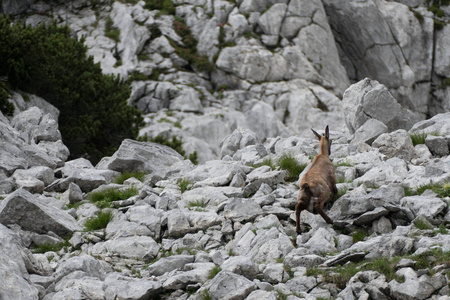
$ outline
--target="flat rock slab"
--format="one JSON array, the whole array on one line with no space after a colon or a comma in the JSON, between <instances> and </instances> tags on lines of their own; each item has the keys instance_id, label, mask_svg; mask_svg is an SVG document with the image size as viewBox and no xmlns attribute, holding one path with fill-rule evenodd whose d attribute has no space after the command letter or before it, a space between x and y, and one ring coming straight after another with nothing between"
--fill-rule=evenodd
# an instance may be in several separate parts
<instances>
[{"instance_id":1,"label":"flat rock slab","mask_svg":"<svg viewBox=\"0 0 450 300\"><path fill-rule=\"evenodd\" d=\"M389 214L389 210L383 207L378 207L373 210L363 214L356 219L355 219L353 223L358 226L366 224L370 224L374 221L380 218Z\"/></svg>"},{"instance_id":2,"label":"flat rock slab","mask_svg":"<svg viewBox=\"0 0 450 300\"><path fill-rule=\"evenodd\" d=\"M23 230L34 232L41 234L45 234L51 231L62 237L66 237L72 234L76 231L81 231L82 229L75 219L69 214L58 208L41 203L33 194L23 189L19 189L7 197L0 205L0 223L5 224L3 225L15 224L19 225Z\"/></svg>"}]
</instances>

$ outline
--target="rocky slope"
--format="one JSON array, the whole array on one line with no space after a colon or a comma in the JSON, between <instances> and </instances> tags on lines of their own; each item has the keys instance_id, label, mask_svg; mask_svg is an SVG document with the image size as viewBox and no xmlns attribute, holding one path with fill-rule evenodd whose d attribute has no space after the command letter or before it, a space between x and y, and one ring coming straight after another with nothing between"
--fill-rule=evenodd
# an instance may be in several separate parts
<instances>
[{"instance_id":1,"label":"rocky slope","mask_svg":"<svg viewBox=\"0 0 450 300\"><path fill-rule=\"evenodd\" d=\"M448 53L450 30L448 24L449 8L443 5L434 13L426 9L432 4L420 0L396 1L372 0L368 1L252 0L226 1L187 0L167 1L106 0L40 1L31 0L5 1L1 3L3 12L14 15L31 25L54 21L62 25L67 24L78 37L85 36L89 54L101 65L105 73L120 74L122 78L133 78L133 91L129 103L136 106L146 114L146 125L140 135L150 138L160 135L169 138L176 136L183 139L183 147L187 154L197 151L201 163L219 157L221 140L239 127L250 128L262 139L295 135L309 136L309 127L322 128L327 124L345 134L345 129L340 98L350 84L369 77L385 85L403 108L411 110L418 120L448 111L450 104L448 80L450 73ZM166 2L174 5L166 5L162 11L152 8Z\"/></svg>"},{"instance_id":2,"label":"rocky slope","mask_svg":"<svg viewBox=\"0 0 450 300\"><path fill-rule=\"evenodd\" d=\"M220 143L220 160L211 160L197 167L170 148L153 143L125 140L113 156L104 158L96 167L83 159L68 161L54 118L37 107L28 108L10 119L1 116L0 159L0 270L2 281L0 299L337 299L449 299L449 270L450 235L447 228L450 218L449 204L450 156L450 113L440 114L428 120L413 123L410 111L402 108L384 85L366 78L344 92L342 117L352 135L331 131L333 142L331 151L341 196L327 212L336 224L329 225L319 216L304 211L301 218L306 233L296 236L293 211L298 191L296 182L285 182L287 171L273 165L288 153L300 163L309 163L312 156L317 153L318 143L311 133L309 137L296 136L269 138L263 141L257 133L245 128L237 128ZM87 224L105 214L111 218L104 229L94 229ZM113 183L113 179L125 172L146 175L140 180L132 177L121 183ZM413 146L411 137L423 136L423 143ZM423 185L429 188L421 194L409 195ZM389 108L391 114L386 115L379 107ZM97 195L109 195L111 202ZM129 196L113 199L112 194ZM355 271L346 271L352 265Z\"/></svg>"}]
</instances>

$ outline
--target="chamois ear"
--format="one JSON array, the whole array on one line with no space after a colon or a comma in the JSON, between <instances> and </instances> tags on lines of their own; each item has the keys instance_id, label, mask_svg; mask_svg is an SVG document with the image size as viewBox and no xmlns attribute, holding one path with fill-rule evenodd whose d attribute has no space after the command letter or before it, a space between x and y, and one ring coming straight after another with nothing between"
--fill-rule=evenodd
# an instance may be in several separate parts
<instances>
[{"instance_id":1,"label":"chamois ear","mask_svg":"<svg viewBox=\"0 0 450 300\"><path fill-rule=\"evenodd\" d=\"M329 127L327 124L325 131L325 136L328 140L329 138Z\"/></svg>"},{"instance_id":2,"label":"chamois ear","mask_svg":"<svg viewBox=\"0 0 450 300\"><path fill-rule=\"evenodd\" d=\"M319 140L320 142L321 138L321 135L319 134L311 128L312 131L316 136Z\"/></svg>"}]
</instances>

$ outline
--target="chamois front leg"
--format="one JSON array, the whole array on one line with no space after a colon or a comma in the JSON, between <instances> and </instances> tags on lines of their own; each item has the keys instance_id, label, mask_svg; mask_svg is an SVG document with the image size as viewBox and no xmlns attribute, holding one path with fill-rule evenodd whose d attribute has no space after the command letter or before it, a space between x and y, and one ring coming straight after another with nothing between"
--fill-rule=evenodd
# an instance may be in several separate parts
<instances>
[{"instance_id":1,"label":"chamois front leg","mask_svg":"<svg viewBox=\"0 0 450 300\"><path fill-rule=\"evenodd\" d=\"M301 211L302 211L308 207L309 203L305 203L304 201L299 201L296 206L296 211L295 209L296 217L296 231L299 236L300 234L301 236L302 232L300 225L300 217Z\"/></svg>"},{"instance_id":2,"label":"chamois front leg","mask_svg":"<svg viewBox=\"0 0 450 300\"><path fill-rule=\"evenodd\" d=\"M333 222L324 211L323 208L323 207L325 203L328 199L329 195L329 191L325 192L327 193L322 193L315 205L314 207L315 209L322 217L328 224L333 224Z\"/></svg>"}]
</instances>

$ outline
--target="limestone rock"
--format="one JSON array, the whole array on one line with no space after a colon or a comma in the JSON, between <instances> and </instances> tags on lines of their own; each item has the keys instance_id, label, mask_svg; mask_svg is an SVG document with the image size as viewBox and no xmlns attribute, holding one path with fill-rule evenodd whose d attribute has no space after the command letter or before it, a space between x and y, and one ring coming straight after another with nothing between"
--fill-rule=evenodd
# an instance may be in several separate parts
<instances>
[{"instance_id":1,"label":"limestone rock","mask_svg":"<svg viewBox=\"0 0 450 300\"><path fill-rule=\"evenodd\" d=\"M29 277L27 270L27 256L22 247L20 237L2 224L0 224L0 240L2 241L0 244L0 274L3 279L3 287L5 288L0 289L0 298L10 300L23 298L36 300L39 299L38 293L38 289L27 280Z\"/></svg>"},{"instance_id":2,"label":"limestone rock","mask_svg":"<svg viewBox=\"0 0 450 300\"><path fill-rule=\"evenodd\" d=\"M380 121L388 127L389 132L399 129L409 130L418 119L411 111L403 108L392 95L385 86L374 80L367 78L347 88L343 97L345 119L349 132L353 133L359 128L368 120L372 118Z\"/></svg>"},{"instance_id":3,"label":"limestone rock","mask_svg":"<svg viewBox=\"0 0 450 300\"><path fill-rule=\"evenodd\" d=\"M449 148L447 139L443 137L437 136L429 136L431 135L427 136L425 140L425 144L429 149L432 154L438 156L445 156L449 155Z\"/></svg>"},{"instance_id":4,"label":"limestone rock","mask_svg":"<svg viewBox=\"0 0 450 300\"><path fill-rule=\"evenodd\" d=\"M355 144L362 142L372 145L373 141L377 139L381 135L388 132L388 129L386 125L380 121L376 119L372 119L367 120L364 124L355 131L354 136L351 142Z\"/></svg>"},{"instance_id":5,"label":"limestone rock","mask_svg":"<svg viewBox=\"0 0 450 300\"><path fill-rule=\"evenodd\" d=\"M201 291L207 289L213 298L214 299L231 299L244 298L256 289L256 285L251 281L240 275L227 271L221 271L209 282L200 290L199 290L198 294L201 294Z\"/></svg>"},{"instance_id":6,"label":"limestone rock","mask_svg":"<svg viewBox=\"0 0 450 300\"><path fill-rule=\"evenodd\" d=\"M107 169L122 172L143 172L147 174L151 174L155 181L157 180L164 179L183 170L187 170L191 168L190 163L184 161L184 158L173 149L163 145L147 142L139 142L126 139L122 143L118 150L111 157L102 159L95 168L100 169Z\"/></svg>"},{"instance_id":7,"label":"limestone rock","mask_svg":"<svg viewBox=\"0 0 450 300\"><path fill-rule=\"evenodd\" d=\"M397 157L409 161L413 158L415 153L413 144L409 135L405 130L400 129L390 133L385 133L381 135L373 142L372 147L380 149L378 150L388 158Z\"/></svg>"},{"instance_id":8,"label":"limestone rock","mask_svg":"<svg viewBox=\"0 0 450 300\"><path fill-rule=\"evenodd\" d=\"M259 143L259 138L257 134L252 131L248 129L242 128L238 128L229 135L223 139L220 145L221 149L220 156L221 158L227 155L233 156L236 152L238 150L250 145L254 145Z\"/></svg>"},{"instance_id":9,"label":"limestone rock","mask_svg":"<svg viewBox=\"0 0 450 300\"><path fill-rule=\"evenodd\" d=\"M81 228L73 217L60 209L41 203L35 196L23 189L20 189L9 195L0 205L0 222L5 225L10 224L17 224L24 230L45 234L50 231L51 231L62 237L66 237L72 234L73 232L81 230Z\"/></svg>"}]
</instances>

